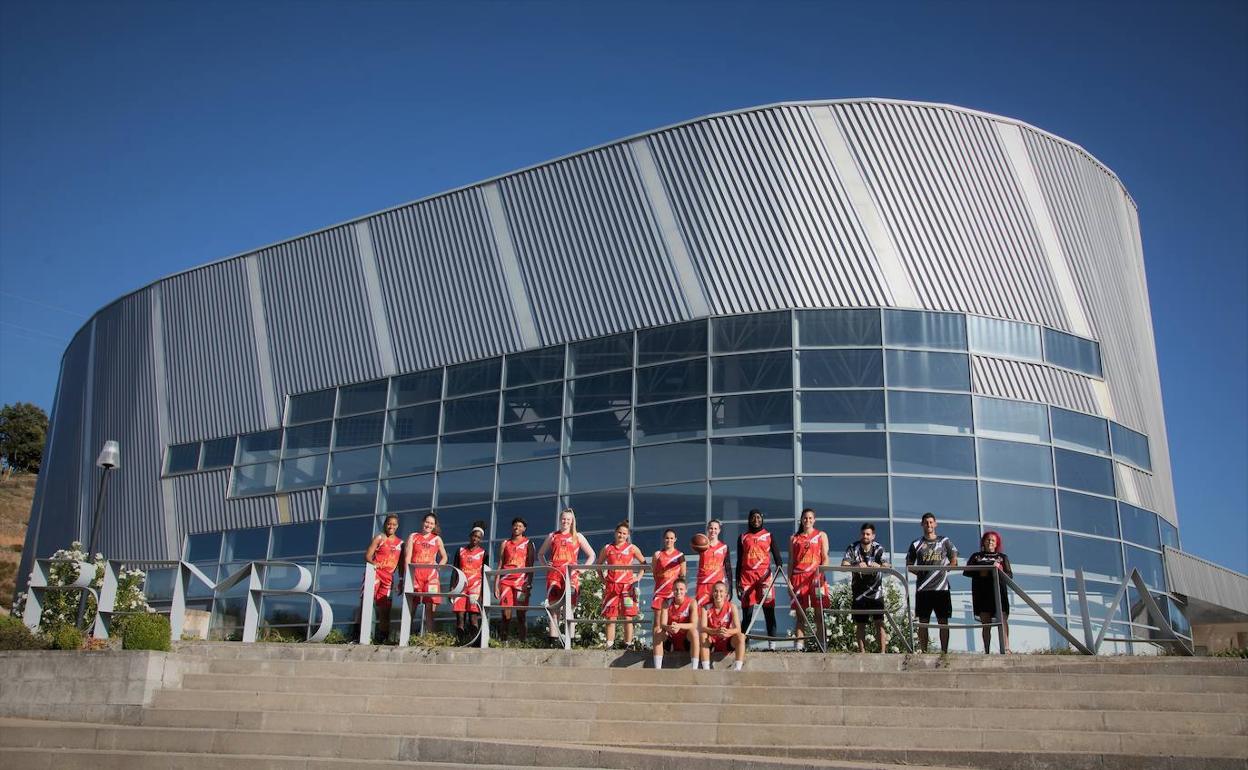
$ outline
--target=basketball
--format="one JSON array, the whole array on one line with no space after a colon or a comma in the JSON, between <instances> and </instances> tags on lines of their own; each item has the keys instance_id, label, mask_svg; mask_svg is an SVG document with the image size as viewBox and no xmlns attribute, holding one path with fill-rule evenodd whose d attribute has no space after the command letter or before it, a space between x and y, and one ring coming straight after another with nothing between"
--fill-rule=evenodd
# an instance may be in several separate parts
<instances>
[{"instance_id":1,"label":"basketball","mask_svg":"<svg viewBox=\"0 0 1248 770\"><path fill-rule=\"evenodd\" d=\"M709 539L705 534L697 533L691 539L691 547L696 551L700 553L705 551L709 546Z\"/></svg>"}]
</instances>

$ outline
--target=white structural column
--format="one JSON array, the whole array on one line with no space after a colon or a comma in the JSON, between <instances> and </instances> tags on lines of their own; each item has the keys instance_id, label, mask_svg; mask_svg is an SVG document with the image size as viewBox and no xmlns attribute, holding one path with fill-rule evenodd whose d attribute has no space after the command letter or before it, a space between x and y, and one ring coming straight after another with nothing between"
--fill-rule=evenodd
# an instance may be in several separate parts
<instances>
[{"instance_id":1,"label":"white structural column","mask_svg":"<svg viewBox=\"0 0 1248 770\"><path fill-rule=\"evenodd\" d=\"M257 256L253 254L245 258L246 272L253 330L255 338L257 355L257 368L260 379L260 386L264 416L269 426L281 425L281 416L276 400L272 360L262 295Z\"/></svg>"},{"instance_id":2,"label":"white structural column","mask_svg":"<svg viewBox=\"0 0 1248 770\"><path fill-rule=\"evenodd\" d=\"M390 324L385 312L385 306L380 285L379 269L370 228L367 221L361 221L353 225L369 311L374 332L374 338L383 375L389 376L396 373L396 360Z\"/></svg>"},{"instance_id":3,"label":"white structural column","mask_svg":"<svg viewBox=\"0 0 1248 770\"><path fill-rule=\"evenodd\" d=\"M692 318L702 317L708 314L708 304L705 292L695 270L685 242L675 218L670 199L661 180L653 153L646 139L642 138L629 142L629 148L641 178L642 184L659 228L661 237L684 296L686 307Z\"/></svg>"},{"instance_id":4,"label":"white structural column","mask_svg":"<svg viewBox=\"0 0 1248 770\"><path fill-rule=\"evenodd\" d=\"M846 137L830 107L819 107L811 111L818 132L825 148L828 152L836 175L850 199L855 213L884 277L893 305L900 307L921 308L917 293L901 259L895 243L880 214L877 202L870 191L849 147Z\"/></svg>"},{"instance_id":5,"label":"white structural column","mask_svg":"<svg viewBox=\"0 0 1248 770\"><path fill-rule=\"evenodd\" d=\"M159 447L166 447L171 444L170 423L167 393L166 371L163 341L163 294L160 283L151 288L150 299L150 317L155 404ZM173 479L166 477L161 473L161 507L165 530L166 558L175 559L180 557L177 527L176 502L173 486Z\"/></svg>"},{"instance_id":6,"label":"white structural column","mask_svg":"<svg viewBox=\"0 0 1248 770\"><path fill-rule=\"evenodd\" d=\"M485 206L503 275L504 285L508 288L515 322L524 348L535 348L540 344L532 308L523 280L497 183L490 183L481 188L482 198Z\"/></svg>"}]
</instances>

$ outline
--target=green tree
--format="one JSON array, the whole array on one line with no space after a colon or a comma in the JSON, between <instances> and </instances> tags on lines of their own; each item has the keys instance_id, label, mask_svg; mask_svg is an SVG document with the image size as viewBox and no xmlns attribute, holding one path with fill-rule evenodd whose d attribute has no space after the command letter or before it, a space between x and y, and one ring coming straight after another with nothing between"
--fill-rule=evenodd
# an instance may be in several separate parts
<instances>
[{"instance_id":1,"label":"green tree","mask_svg":"<svg viewBox=\"0 0 1248 770\"><path fill-rule=\"evenodd\" d=\"M40 467L48 425L48 418L45 412L35 404L19 402L0 407L0 463L7 467L20 472L38 473Z\"/></svg>"}]
</instances>

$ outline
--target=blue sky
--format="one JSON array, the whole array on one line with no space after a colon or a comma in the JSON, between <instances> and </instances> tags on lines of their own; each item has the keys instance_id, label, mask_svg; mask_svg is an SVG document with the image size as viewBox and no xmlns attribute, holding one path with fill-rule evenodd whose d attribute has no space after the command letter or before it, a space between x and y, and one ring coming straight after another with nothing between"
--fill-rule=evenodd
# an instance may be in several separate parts
<instances>
[{"instance_id":1,"label":"blue sky","mask_svg":"<svg viewBox=\"0 0 1248 770\"><path fill-rule=\"evenodd\" d=\"M1248 572L1248 416L1246 410L1248 146L1248 6L1240 2L1148 3L615 3L76 3L4 1L0 6L0 403L26 399L50 408L61 351L79 325L99 306L160 276L633 133L717 111L783 100L876 96L946 102L1017 117L1083 145L1118 173L1139 205L1184 545L1195 553Z\"/></svg>"}]
</instances>

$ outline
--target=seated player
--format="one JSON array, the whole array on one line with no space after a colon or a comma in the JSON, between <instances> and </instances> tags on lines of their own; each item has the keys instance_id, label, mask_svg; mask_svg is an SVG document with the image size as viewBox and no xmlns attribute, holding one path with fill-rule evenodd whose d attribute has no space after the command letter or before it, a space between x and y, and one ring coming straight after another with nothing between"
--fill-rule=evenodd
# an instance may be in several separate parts
<instances>
[{"instance_id":1,"label":"seated player","mask_svg":"<svg viewBox=\"0 0 1248 770\"><path fill-rule=\"evenodd\" d=\"M662 623L661 616L664 608L672 597L676 583L685 581L687 573L687 565L684 554L675 548L676 534L674 530L668 529L663 532L663 548L655 552L652 558L651 568L654 582L654 589L651 609L653 613L652 639L658 639Z\"/></svg>"},{"instance_id":2,"label":"seated player","mask_svg":"<svg viewBox=\"0 0 1248 770\"><path fill-rule=\"evenodd\" d=\"M506 641L512 619L513 607L528 605L533 581L533 572L504 574L496 579L495 593L502 608L502 621L499 628L499 641ZM536 549L525 535L527 523L523 518L517 517L512 520L511 538L502 543L500 549L500 568L505 569L533 567ZM523 609L513 610L517 617L518 634L521 641L527 639L526 613Z\"/></svg>"},{"instance_id":3,"label":"seated player","mask_svg":"<svg viewBox=\"0 0 1248 770\"><path fill-rule=\"evenodd\" d=\"M419 593L439 593L441 589L436 565L445 565L448 560L444 545L440 535L437 516L433 511L422 517L422 532L410 534L405 545L403 560L404 575L411 574L413 591ZM440 596L417 597L417 604L424 605L424 622L422 626L422 634L428 634L434 630L434 607L442 602Z\"/></svg>"},{"instance_id":4,"label":"seated player","mask_svg":"<svg viewBox=\"0 0 1248 770\"><path fill-rule=\"evenodd\" d=\"M654 636L654 667L660 670L663 666L663 658L665 650L675 652L689 651L692 666L696 669L699 664L698 608L693 598L688 595L687 584L683 578L673 583L671 595L659 612L658 626Z\"/></svg>"},{"instance_id":5,"label":"seated player","mask_svg":"<svg viewBox=\"0 0 1248 770\"><path fill-rule=\"evenodd\" d=\"M399 520L396 515L391 514L386 517L383 523L383 533L374 537L365 554L366 562L375 566L375 582L373 594L374 606L378 621L378 634L383 643L388 640L391 620L393 575L401 557L403 541L396 536Z\"/></svg>"},{"instance_id":6,"label":"seated player","mask_svg":"<svg viewBox=\"0 0 1248 770\"><path fill-rule=\"evenodd\" d=\"M603 617L609 621L624 620L624 642L626 647L632 643L634 622L638 611L637 592L638 573L631 570L609 569L605 571L602 609ZM626 521L620 521L614 532L615 542L604 546L599 555L598 562L618 566L646 563L644 557L637 546L629 542L630 527ZM612 648L615 640L616 622L607 622L605 648Z\"/></svg>"},{"instance_id":7,"label":"seated player","mask_svg":"<svg viewBox=\"0 0 1248 770\"><path fill-rule=\"evenodd\" d=\"M456 620L456 635L458 644L463 645L472 641L480 627L480 620L484 565L488 563L488 554L481 544L485 533L485 521L475 521L470 532L469 544L458 549L452 565L463 573L466 579L464 594L454 598L452 607ZM468 628L470 624L474 632L469 633Z\"/></svg>"},{"instance_id":8,"label":"seated player","mask_svg":"<svg viewBox=\"0 0 1248 770\"><path fill-rule=\"evenodd\" d=\"M710 603L701 609L699 626L702 637L700 645L700 654L703 669L711 669L711 656L712 652L725 653L732 649L735 656L734 669L740 671L743 666L746 649L746 640L740 624L740 618L737 608L728 599L728 589L726 583L720 581L712 587Z\"/></svg>"}]
</instances>

